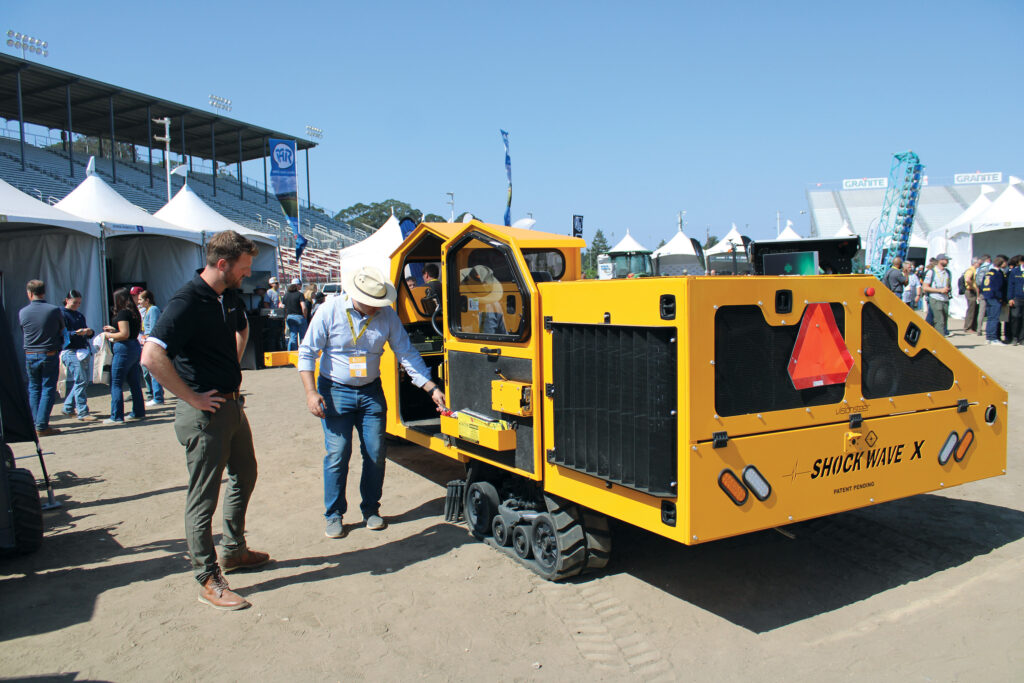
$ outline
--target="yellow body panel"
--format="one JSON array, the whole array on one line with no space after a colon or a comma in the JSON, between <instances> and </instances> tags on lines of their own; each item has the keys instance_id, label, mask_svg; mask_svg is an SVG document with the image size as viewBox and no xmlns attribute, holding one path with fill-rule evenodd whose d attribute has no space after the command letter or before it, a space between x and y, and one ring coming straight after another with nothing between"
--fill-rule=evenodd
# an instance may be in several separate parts
<instances>
[{"instance_id":1,"label":"yellow body panel","mask_svg":"<svg viewBox=\"0 0 1024 683\"><path fill-rule=\"evenodd\" d=\"M509 244L526 289L502 294L516 296L515 312L529 304L529 335L524 341L496 343L453 337L444 311L444 353L495 353L532 362L533 472L519 470L475 452L462 451L445 436L430 436L405 427L394 410L388 410L388 431L461 461L479 460L535 481L547 492L686 544L731 536L944 488L1006 472L1006 392L873 277L860 275L800 277L682 277L600 281L577 281L580 239L486 225L475 222L460 226L422 224L394 255L392 276L398 282L405 257L425 234L442 243L440 257L471 230ZM556 446L554 400L544 387L554 385L552 333L544 328L547 320L556 324L661 328L676 353L675 474L671 496L655 496L548 461L546 454ZM809 303L833 303L842 310L843 340L854 362L843 387L831 391L827 403L746 414L716 414L716 313L724 306L744 306L762 315L761 326L795 328ZM912 357L927 351L952 372L952 385L928 392L872 399L864 398L862 346L862 310L869 302L895 323L900 336L912 322L921 331L917 344L903 343L886 353ZM719 477L726 468L742 479L746 467L753 466L771 485L771 494L762 502L753 493L736 506L719 485ZM566 273L560 282L533 282L522 249L557 248L566 253ZM523 383L493 379L492 408L514 416L520 402ZM939 464L939 451L948 438L954 441L969 431L973 440L965 457ZM389 403L397 396L398 374L390 354L381 367ZM784 314L775 313L775 295L780 289L792 292L792 308ZM659 302L666 294L674 298L674 309L663 318ZM400 288L399 309L405 322L423 321L403 307ZM444 434L459 434L455 420L441 427ZM997 415L990 425L985 417L990 405ZM850 424L854 413L863 418L860 427ZM508 330L519 322L506 316ZM461 322L471 332L471 318Z\"/></svg>"}]
</instances>

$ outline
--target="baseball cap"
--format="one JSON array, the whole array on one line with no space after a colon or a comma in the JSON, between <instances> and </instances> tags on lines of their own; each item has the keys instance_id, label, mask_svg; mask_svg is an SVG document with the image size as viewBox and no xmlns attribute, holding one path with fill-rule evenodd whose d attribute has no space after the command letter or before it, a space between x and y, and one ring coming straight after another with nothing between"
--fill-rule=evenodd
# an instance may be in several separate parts
<instances>
[{"instance_id":1,"label":"baseball cap","mask_svg":"<svg viewBox=\"0 0 1024 683\"><path fill-rule=\"evenodd\" d=\"M301 283L300 279L296 278L293 278L290 283L290 284L295 285L300 285Z\"/></svg>"},{"instance_id":2,"label":"baseball cap","mask_svg":"<svg viewBox=\"0 0 1024 683\"><path fill-rule=\"evenodd\" d=\"M936 256L936 260L951 260L949 256L945 253L941 253Z\"/></svg>"},{"instance_id":3,"label":"baseball cap","mask_svg":"<svg viewBox=\"0 0 1024 683\"><path fill-rule=\"evenodd\" d=\"M268 284L276 284L279 282L278 278L274 277L270 277L268 281Z\"/></svg>"},{"instance_id":4,"label":"baseball cap","mask_svg":"<svg viewBox=\"0 0 1024 683\"><path fill-rule=\"evenodd\" d=\"M133 286L130 290L130 294L133 296L137 295L144 291L145 291L143 287L139 286Z\"/></svg>"}]
</instances>

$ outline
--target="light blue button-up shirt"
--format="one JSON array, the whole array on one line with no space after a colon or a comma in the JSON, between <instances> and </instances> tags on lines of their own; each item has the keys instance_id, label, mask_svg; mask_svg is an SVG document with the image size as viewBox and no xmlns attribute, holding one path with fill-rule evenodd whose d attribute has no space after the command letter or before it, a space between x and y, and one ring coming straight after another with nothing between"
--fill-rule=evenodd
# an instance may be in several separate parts
<instances>
[{"instance_id":1,"label":"light blue button-up shirt","mask_svg":"<svg viewBox=\"0 0 1024 683\"><path fill-rule=\"evenodd\" d=\"M421 387L430 380L430 372L414 347L395 310L390 307L379 308L373 316L365 316L352 306L352 300L345 294L330 299L318 308L299 347L298 371L314 371L318 351L323 351L320 361L320 374L335 382L353 386L364 386L378 379L380 374L380 358L386 342L416 386ZM366 377L350 376L349 361L350 356L366 356ZM359 340L354 340L347 313L351 314L352 325Z\"/></svg>"}]
</instances>

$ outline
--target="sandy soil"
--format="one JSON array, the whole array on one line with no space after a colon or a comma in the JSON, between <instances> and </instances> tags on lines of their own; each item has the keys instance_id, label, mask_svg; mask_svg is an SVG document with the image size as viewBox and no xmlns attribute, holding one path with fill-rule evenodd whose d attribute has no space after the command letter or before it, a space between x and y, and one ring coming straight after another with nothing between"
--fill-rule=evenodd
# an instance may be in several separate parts
<instances>
[{"instance_id":1,"label":"sandy soil","mask_svg":"<svg viewBox=\"0 0 1024 683\"><path fill-rule=\"evenodd\" d=\"M793 538L771 531L689 548L629 527L616 527L613 560L604 573L551 585L442 519L444 482L460 475L462 466L411 446L392 447L383 511L391 526L379 534L353 524L344 540L328 540L322 535L321 430L306 410L294 368L246 372L244 383L261 471L247 521L250 545L271 552L276 561L262 571L230 575L231 585L254 603L250 610L225 614L198 603L183 541L184 457L172 430L173 407L152 411L148 421L112 428L56 419L64 434L43 440L61 509L46 513L46 539L38 554L0 563L0 676L62 680L578 680L1021 680L1024 676L1024 470L1022 466L1024 349L980 347L977 336L956 335L953 340L1011 392L1009 475L787 528ZM106 413L107 398L92 397L93 409ZM350 501L357 501L357 477L350 477ZM21 460L39 475L38 463ZM17 455L33 452L21 443Z\"/></svg>"}]
</instances>

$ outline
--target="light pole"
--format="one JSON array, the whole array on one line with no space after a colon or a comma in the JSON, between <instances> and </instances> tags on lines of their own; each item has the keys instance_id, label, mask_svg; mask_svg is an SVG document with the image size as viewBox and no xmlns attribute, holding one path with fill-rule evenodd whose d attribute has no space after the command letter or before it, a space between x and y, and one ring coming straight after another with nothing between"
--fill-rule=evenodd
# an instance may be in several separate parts
<instances>
[{"instance_id":1,"label":"light pole","mask_svg":"<svg viewBox=\"0 0 1024 683\"><path fill-rule=\"evenodd\" d=\"M777 238L781 233L781 210L777 210Z\"/></svg>"},{"instance_id":2,"label":"light pole","mask_svg":"<svg viewBox=\"0 0 1024 683\"><path fill-rule=\"evenodd\" d=\"M169 132L171 120L169 117L153 118L153 123L164 124L164 136L154 136L154 140L165 143L165 148L164 161L166 176L168 203L171 199L171 183L170 176L171 174L169 157L171 137Z\"/></svg>"},{"instance_id":3,"label":"light pole","mask_svg":"<svg viewBox=\"0 0 1024 683\"><path fill-rule=\"evenodd\" d=\"M20 33L13 30L7 30L7 46L17 50L21 50L23 54L23 59L27 59L27 54L34 54L44 58L48 57L48 41L43 40Z\"/></svg>"},{"instance_id":4,"label":"light pole","mask_svg":"<svg viewBox=\"0 0 1024 683\"><path fill-rule=\"evenodd\" d=\"M449 204L451 212L450 216L450 223L454 223L454 209L455 203L454 196L455 196L453 192L448 192L444 193L449 197L448 205Z\"/></svg>"},{"instance_id":5,"label":"light pole","mask_svg":"<svg viewBox=\"0 0 1024 683\"><path fill-rule=\"evenodd\" d=\"M307 187L307 203L310 210L312 210L310 183L309 156L309 147L305 149L306 165ZM307 124L305 128L307 136L318 140L322 139L324 134L323 130L315 126L309 125Z\"/></svg>"}]
</instances>

